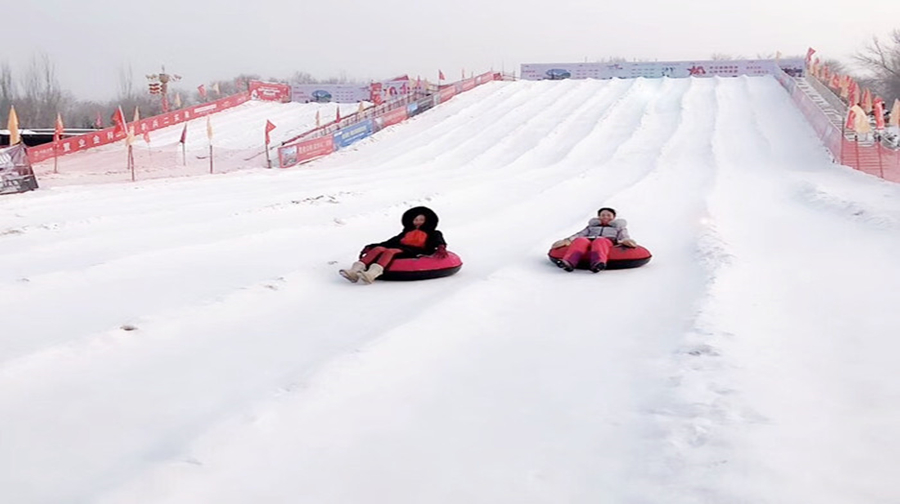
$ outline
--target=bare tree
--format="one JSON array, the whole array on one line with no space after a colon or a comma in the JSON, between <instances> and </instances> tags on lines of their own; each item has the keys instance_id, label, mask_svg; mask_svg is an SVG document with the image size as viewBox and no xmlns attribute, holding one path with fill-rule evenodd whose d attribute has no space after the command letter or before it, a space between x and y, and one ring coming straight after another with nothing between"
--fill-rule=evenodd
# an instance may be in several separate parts
<instances>
[{"instance_id":1,"label":"bare tree","mask_svg":"<svg viewBox=\"0 0 900 504\"><path fill-rule=\"evenodd\" d=\"M130 63L126 64L122 64L118 70L118 78L119 86L118 97L120 101L129 101L135 98L134 77L132 67Z\"/></svg>"},{"instance_id":2,"label":"bare tree","mask_svg":"<svg viewBox=\"0 0 900 504\"><path fill-rule=\"evenodd\" d=\"M36 128L53 126L57 113L62 113L72 98L62 89L57 77L55 65L47 53L40 53L33 56L20 84L24 91L23 95L18 97L17 102L21 104L22 111L19 115L21 123Z\"/></svg>"},{"instance_id":3,"label":"bare tree","mask_svg":"<svg viewBox=\"0 0 900 504\"><path fill-rule=\"evenodd\" d=\"M900 30L893 30L890 35L883 40L874 35L872 41L852 57L871 77L875 91L888 100L900 97Z\"/></svg>"},{"instance_id":4,"label":"bare tree","mask_svg":"<svg viewBox=\"0 0 900 504\"><path fill-rule=\"evenodd\" d=\"M7 120L10 107L14 102L16 98L16 87L11 67L5 60L0 66L0 121L0 127L5 127Z\"/></svg>"}]
</instances>

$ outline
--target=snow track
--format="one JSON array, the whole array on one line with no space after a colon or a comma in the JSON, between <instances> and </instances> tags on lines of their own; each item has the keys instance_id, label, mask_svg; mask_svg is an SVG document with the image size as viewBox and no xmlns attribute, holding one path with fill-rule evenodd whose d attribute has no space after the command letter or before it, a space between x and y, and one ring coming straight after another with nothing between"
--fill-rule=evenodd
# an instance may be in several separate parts
<instances>
[{"instance_id":1,"label":"snow track","mask_svg":"<svg viewBox=\"0 0 900 504\"><path fill-rule=\"evenodd\" d=\"M0 334L0 489L10 502L49 503L441 502L790 503L897 502L890 472L899 453L900 385L890 378L899 320L890 295L899 283L900 188L831 164L777 81L766 78L493 83L305 168L123 184L63 187L0 199L0 302L12 311ZM449 244L466 262L460 275L430 282L350 285L335 274L365 244L395 234L402 210L417 203L436 209ZM635 237L655 253L649 266L631 271L564 274L545 259L548 244L579 229L598 207L616 206Z\"/></svg>"}]
</instances>

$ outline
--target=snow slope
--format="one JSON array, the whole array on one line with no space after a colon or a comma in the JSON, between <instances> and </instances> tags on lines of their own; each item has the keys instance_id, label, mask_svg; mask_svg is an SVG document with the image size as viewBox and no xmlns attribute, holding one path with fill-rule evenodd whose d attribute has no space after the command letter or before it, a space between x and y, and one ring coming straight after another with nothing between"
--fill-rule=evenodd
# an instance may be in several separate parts
<instances>
[{"instance_id":1,"label":"snow slope","mask_svg":"<svg viewBox=\"0 0 900 504\"><path fill-rule=\"evenodd\" d=\"M240 172L212 177L62 187L0 199L0 304L9 310L0 338L0 488L5 502L169 503L459 503L794 503L899 502L894 473L900 450L900 384L892 378L900 318L893 293L900 282L900 187L829 163L819 142L776 82L768 78L493 83L302 169ZM441 214L441 230L466 263L455 277L427 282L350 285L336 274L362 245L395 234L403 209L425 203ZM651 264L636 270L565 274L545 260L548 243L578 230L600 205L616 206L635 238L655 252Z\"/></svg>"},{"instance_id":2,"label":"snow slope","mask_svg":"<svg viewBox=\"0 0 900 504\"><path fill-rule=\"evenodd\" d=\"M359 104L310 104L252 101L210 116L214 137L214 172L220 173L249 168L265 168L264 131L267 119L277 126L270 134L272 163L277 166L277 146L282 142L315 128L317 112L323 124L335 119L338 106L343 117L358 111ZM144 180L154 178L209 174L209 144L206 125L206 116L186 122L187 132L184 154L179 143L185 123L150 132L149 145L139 134L133 148L137 179ZM103 182L130 181L131 175L127 168L127 152L124 140L119 142L59 158L58 173L53 173L53 159L35 165L41 187Z\"/></svg>"}]
</instances>

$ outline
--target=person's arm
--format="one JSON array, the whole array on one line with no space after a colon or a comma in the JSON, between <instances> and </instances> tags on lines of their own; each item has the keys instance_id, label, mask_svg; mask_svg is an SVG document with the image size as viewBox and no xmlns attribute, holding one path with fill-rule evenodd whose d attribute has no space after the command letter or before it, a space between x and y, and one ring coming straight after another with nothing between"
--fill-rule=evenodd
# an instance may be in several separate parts
<instances>
[{"instance_id":1,"label":"person's arm","mask_svg":"<svg viewBox=\"0 0 900 504\"><path fill-rule=\"evenodd\" d=\"M434 230L430 236L431 246L434 247L432 254L435 258L442 259L448 257L447 250L447 245L445 239L440 231Z\"/></svg>"},{"instance_id":2,"label":"person's arm","mask_svg":"<svg viewBox=\"0 0 900 504\"><path fill-rule=\"evenodd\" d=\"M617 230L617 243L626 247L633 248L637 246L636 240L631 239L626 226Z\"/></svg>"}]
</instances>

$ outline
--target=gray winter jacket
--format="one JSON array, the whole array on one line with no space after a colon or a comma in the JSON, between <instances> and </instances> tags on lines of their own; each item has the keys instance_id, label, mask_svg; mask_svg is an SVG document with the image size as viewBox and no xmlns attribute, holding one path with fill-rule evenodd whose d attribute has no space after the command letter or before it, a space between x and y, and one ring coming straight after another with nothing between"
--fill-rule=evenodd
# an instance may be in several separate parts
<instances>
[{"instance_id":1,"label":"gray winter jacket","mask_svg":"<svg viewBox=\"0 0 900 504\"><path fill-rule=\"evenodd\" d=\"M615 219L605 226L601 224L599 218L592 218L589 222L587 227L581 231L568 238L572 240L579 237L585 237L591 239L602 237L608 238L617 244L622 241L630 238L627 229L627 221L623 219Z\"/></svg>"}]
</instances>

